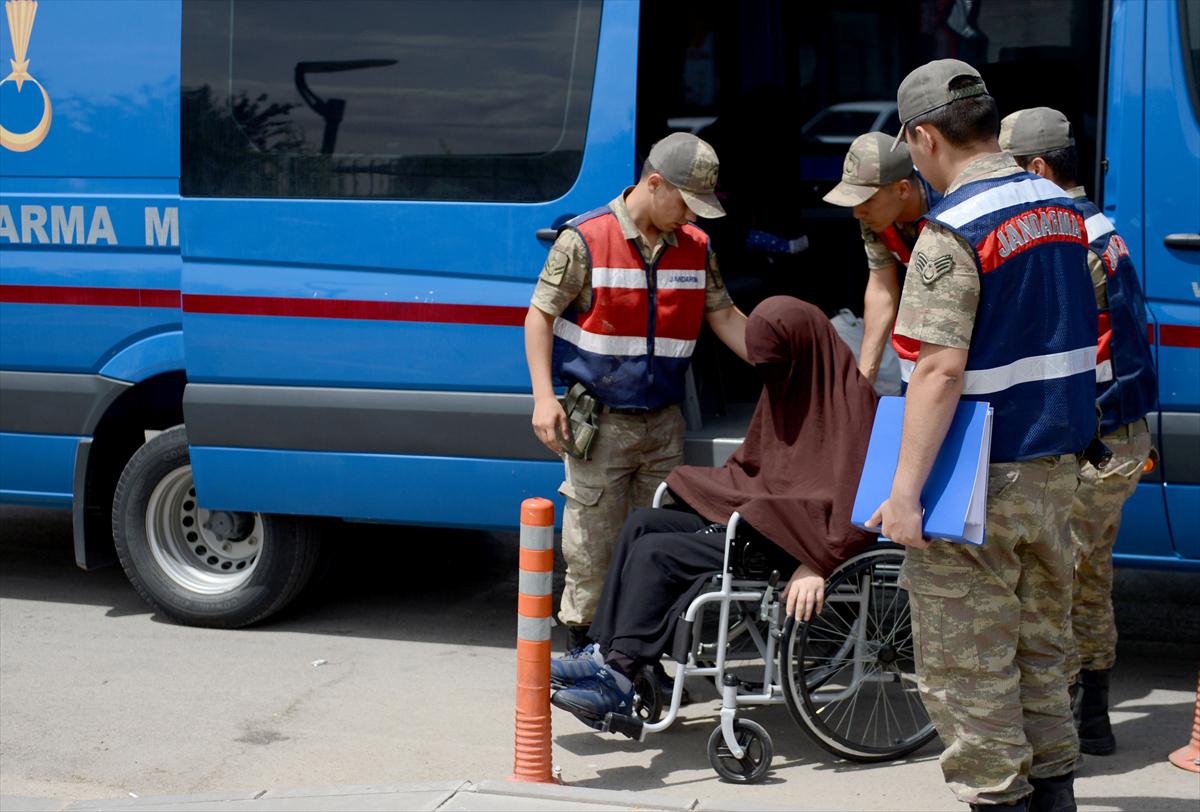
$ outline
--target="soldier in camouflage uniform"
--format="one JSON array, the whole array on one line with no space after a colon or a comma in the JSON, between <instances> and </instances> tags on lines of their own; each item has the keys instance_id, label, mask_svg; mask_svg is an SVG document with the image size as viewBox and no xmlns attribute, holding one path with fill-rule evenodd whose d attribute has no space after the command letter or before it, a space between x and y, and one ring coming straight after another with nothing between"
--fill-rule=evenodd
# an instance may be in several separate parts
<instances>
[{"instance_id":1,"label":"soldier in camouflage uniform","mask_svg":"<svg viewBox=\"0 0 1200 812\"><path fill-rule=\"evenodd\" d=\"M684 375L703 320L744 361L746 317L732 303L705 234L692 225L697 217L716 218L725 214L713 192L718 172L717 155L708 144L691 134L675 133L654 145L638 182L602 208L574 219L561 231L543 266L526 319L526 351L535 402L533 425L537 438L565 460L565 478L559 490L566 497L561 546L568 570L558 618L568 627L568 649L581 649L600 596L613 548L626 518L633 508L650 506L655 489L682 460L685 422L678 404L684 399ZM553 388L553 381L583 384L602 406L597 435L586 460L564 454L559 440L570 436L568 420Z\"/></svg>"},{"instance_id":2,"label":"soldier in camouflage uniform","mask_svg":"<svg viewBox=\"0 0 1200 812\"><path fill-rule=\"evenodd\" d=\"M1114 455L1101 470L1085 460L1080 463L1070 525L1075 564L1072 623L1076 654L1069 660L1081 752L1106 756L1116 749L1108 713L1109 673L1115 662L1117 637L1112 606L1112 549L1119 529L1123 504L1134 492L1151 449L1151 439L1145 415L1153 407L1157 385L1151 349L1143 326L1147 323L1144 300L1131 260L1111 222L1088 200L1084 189L1077 181L1077 158L1069 120L1059 111L1044 107L1018 111L1002 119L1000 144L1024 168L1061 186L1082 210L1089 239L1088 261L1097 308L1101 315L1097 372L1098 404L1101 410L1102 440Z\"/></svg>"},{"instance_id":3,"label":"soldier in camouflage uniform","mask_svg":"<svg viewBox=\"0 0 1200 812\"><path fill-rule=\"evenodd\" d=\"M860 135L852 143L844 161L842 180L822 199L834 205L852 208L853 216L859 221L869 272L863 307L864 331L858 366L861 373L883 394L899 394L898 381L877 381L883 356L888 350L906 272L918 231L918 223L939 196L915 170L905 145L899 144L894 151L889 149L893 138L880 131Z\"/></svg>"},{"instance_id":4,"label":"soldier in camouflage uniform","mask_svg":"<svg viewBox=\"0 0 1200 812\"><path fill-rule=\"evenodd\" d=\"M920 694L946 747L940 762L948 786L973 809L1074 810L1073 771L1079 748L1066 690L1072 557L1067 531L1079 453L1094 435L1095 317L1086 272L1083 221L1060 189L1021 170L997 145L998 111L977 71L959 60L938 60L911 72L897 91L902 130L917 169L945 197L931 209L915 246L899 309L895 334L920 342L916 363L909 373L901 451L891 493L872 519L886 536L908 548L900 583L909 590ZM990 402L994 412L985 542L980 546L924 538L920 495L960 398Z\"/></svg>"}]
</instances>

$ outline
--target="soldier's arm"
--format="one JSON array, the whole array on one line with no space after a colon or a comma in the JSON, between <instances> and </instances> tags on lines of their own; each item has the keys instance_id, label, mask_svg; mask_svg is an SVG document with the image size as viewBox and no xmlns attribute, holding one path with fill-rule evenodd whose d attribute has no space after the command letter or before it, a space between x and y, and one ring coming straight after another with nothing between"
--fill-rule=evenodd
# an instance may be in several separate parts
<instances>
[{"instance_id":1,"label":"soldier's arm","mask_svg":"<svg viewBox=\"0 0 1200 812\"><path fill-rule=\"evenodd\" d=\"M859 370L872 384L876 380L883 352L888 341L896 318L900 297L900 286L897 266L894 262L885 266L870 269L864 299L864 333L859 362Z\"/></svg>"},{"instance_id":2,"label":"soldier's arm","mask_svg":"<svg viewBox=\"0 0 1200 812\"><path fill-rule=\"evenodd\" d=\"M883 533L896 542L907 546L922 547L929 546L922 533L922 510L920 496L953 418L961 394L968 350L922 342L919 362L910 379L907 390L900 454L889 500L893 512L890 524L887 516L883 516Z\"/></svg>"},{"instance_id":3,"label":"soldier's arm","mask_svg":"<svg viewBox=\"0 0 1200 812\"><path fill-rule=\"evenodd\" d=\"M727 307L719 310L706 313L706 322L723 343L744 361L748 361L745 337L747 318L736 306L731 304Z\"/></svg>"},{"instance_id":4,"label":"soldier's arm","mask_svg":"<svg viewBox=\"0 0 1200 812\"><path fill-rule=\"evenodd\" d=\"M872 524L880 524L885 535L900 544L921 548L929 545L922 532L921 493L949 427L962 391L964 372L979 299L980 284L972 252L960 238L934 226L927 226L919 239L907 275L895 333L921 341L919 359L908 385L900 453L891 494L872 518Z\"/></svg>"},{"instance_id":5,"label":"soldier's arm","mask_svg":"<svg viewBox=\"0 0 1200 812\"><path fill-rule=\"evenodd\" d=\"M531 380L534 402L532 424L536 437L554 453L561 453L561 448L557 439L557 435L567 436L568 430L567 418L554 392L552 378L553 322L556 317L542 311L535 305L531 305L526 315L524 335L526 356Z\"/></svg>"},{"instance_id":6,"label":"soldier's arm","mask_svg":"<svg viewBox=\"0 0 1200 812\"><path fill-rule=\"evenodd\" d=\"M1095 252L1089 249L1087 253L1087 259L1093 286L1096 303L1099 309L1104 309L1108 307L1106 287L1107 279L1106 269L1100 256Z\"/></svg>"},{"instance_id":7,"label":"soldier's arm","mask_svg":"<svg viewBox=\"0 0 1200 812\"><path fill-rule=\"evenodd\" d=\"M715 253L710 250L706 265L705 320L709 326L725 345L743 360L748 362L748 357L745 344L745 330L747 318L733 303L724 284Z\"/></svg>"},{"instance_id":8,"label":"soldier's arm","mask_svg":"<svg viewBox=\"0 0 1200 812\"><path fill-rule=\"evenodd\" d=\"M539 440L555 453L562 452L557 436L567 437L569 430L568 421L554 391L552 377L553 325L555 319L579 294L587 274L586 255L581 239L576 232L567 230L560 235L551 249L539 277L524 324L525 349L534 400L533 429Z\"/></svg>"}]
</instances>

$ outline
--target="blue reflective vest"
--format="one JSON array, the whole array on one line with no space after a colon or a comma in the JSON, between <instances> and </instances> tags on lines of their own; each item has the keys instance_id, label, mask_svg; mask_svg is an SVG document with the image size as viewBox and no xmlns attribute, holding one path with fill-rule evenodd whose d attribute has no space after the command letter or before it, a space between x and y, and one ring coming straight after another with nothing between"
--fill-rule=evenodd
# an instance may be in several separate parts
<instances>
[{"instance_id":1,"label":"blue reflective vest","mask_svg":"<svg viewBox=\"0 0 1200 812\"><path fill-rule=\"evenodd\" d=\"M1145 301L1127 246L1109 219L1087 198L1076 199L1076 204L1084 217L1090 250L1099 257L1105 269L1108 308L1100 311L1097 365L1097 401L1102 411L1101 432L1106 434L1140 419L1154 409L1157 401L1157 382L1153 357L1147 330L1148 324Z\"/></svg>"},{"instance_id":2,"label":"blue reflective vest","mask_svg":"<svg viewBox=\"0 0 1200 812\"><path fill-rule=\"evenodd\" d=\"M1096 433L1095 374L1097 315L1086 260L1087 243L1083 220L1074 204L1056 184L1023 171L1006 177L970 182L946 196L931 209L926 218L959 235L974 251L980 279L980 297L964 376L963 399L989 402L994 410L991 462L1004 462L1082 451Z\"/></svg>"}]
</instances>

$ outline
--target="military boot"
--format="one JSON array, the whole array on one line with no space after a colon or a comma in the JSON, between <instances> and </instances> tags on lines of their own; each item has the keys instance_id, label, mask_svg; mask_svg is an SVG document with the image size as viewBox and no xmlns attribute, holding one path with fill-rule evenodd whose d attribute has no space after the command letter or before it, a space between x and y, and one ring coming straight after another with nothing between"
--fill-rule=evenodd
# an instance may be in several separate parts
<instances>
[{"instance_id":1,"label":"military boot","mask_svg":"<svg viewBox=\"0 0 1200 812\"><path fill-rule=\"evenodd\" d=\"M1082 670L1079 675L1080 696L1077 723L1081 751L1086 754L1102 756L1112 754L1115 750L1115 738L1113 734L1108 713L1108 698L1110 669L1092 671Z\"/></svg>"},{"instance_id":2,"label":"military boot","mask_svg":"<svg viewBox=\"0 0 1200 812\"><path fill-rule=\"evenodd\" d=\"M1029 799L1028 812L1078 812L1073 789L1074 771L1063 775L1050 778L1031 778L1030 782L1033 787L1033 792Z\"/></svg>"}]
</instances>

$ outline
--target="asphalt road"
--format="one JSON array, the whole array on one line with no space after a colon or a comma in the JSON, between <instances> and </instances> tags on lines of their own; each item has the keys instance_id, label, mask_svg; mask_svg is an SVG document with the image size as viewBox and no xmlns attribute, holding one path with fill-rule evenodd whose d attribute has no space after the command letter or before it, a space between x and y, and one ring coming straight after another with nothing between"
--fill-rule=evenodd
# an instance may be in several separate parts
<instances>
[{"instance_id":1,"label":"asphalt road","mask_svg":"<svg viewBox=\"0 0 1200 812\"><path fill-rule=\"evenodd\" d=\"M516 557L516 536L345 524L336 535L343 557L318 595L281 618L253 629L232 632L181 627L149 612L116 568L87 574L74 568L68 515L40 510L0 507L0 795L81 799L274 787L502 778L512 770ZM706 762L705 743L717 717L714 700L691 705L674 728L642 743L592 733L568 715L555 712L555 759L568 783L581 786L685 793L703 799L827 809L960 809L942 783L933 745L900 764L864 766L835 761L807 739L779 706L750 712L776 739L775 769L762 786L731 786L718 781ZM1114 694L1118 755L1084 761L1077 786L1082 809L1196 811L1200 779L1166 764L1165 755L1189 739L1200 655L1200 575L1119 571L1116 593L1122 640ZM716 698L710 686L690 686L703 701Z\"/></svg>"}]
</instances>

